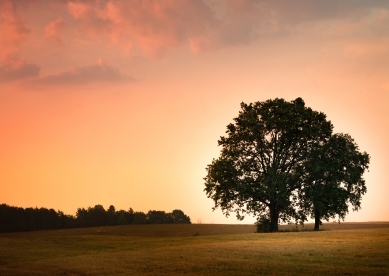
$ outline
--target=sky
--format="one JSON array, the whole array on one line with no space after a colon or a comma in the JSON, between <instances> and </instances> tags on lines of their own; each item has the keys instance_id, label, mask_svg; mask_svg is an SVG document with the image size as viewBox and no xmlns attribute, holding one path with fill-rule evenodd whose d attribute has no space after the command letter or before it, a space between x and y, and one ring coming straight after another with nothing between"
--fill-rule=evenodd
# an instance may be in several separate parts
<instances>
[{"instance_id":1,"label":"sky","mask_svg":"<svg viewBox=\"0 0 389 276\"><path fill-rule=\"evenodd\" d=\"M389 173L389 1L375 0L314 1L310 0L127 0L28 0L22 1L0 0L0 202L13 206L53 208L74 215L78 208L102 204L106 209L112 204L118 209L141 211L182 209L194 223L253 223L255 218L249 217L239 222L233 214L227 219L218 208L212 212L213 202L203 191L207 165L219 156L218 139L225 134L226 127L238 115L240 104L279 98L289 101L301 96L308 107L325 113L334 126L334 132L349 133L361 149L371 156L370 169L365 174L367 192L362 199L362 209L348 214L345 221L389 221L388 183Z\"/></svg>"}]
</instances>

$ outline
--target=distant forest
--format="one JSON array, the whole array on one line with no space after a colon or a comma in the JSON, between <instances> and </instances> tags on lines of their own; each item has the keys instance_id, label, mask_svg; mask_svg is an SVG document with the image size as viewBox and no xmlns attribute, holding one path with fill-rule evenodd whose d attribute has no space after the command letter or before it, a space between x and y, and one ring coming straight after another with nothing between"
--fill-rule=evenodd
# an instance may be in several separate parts
<instances>
[{"instance_id":1,"label":"distant forest","mask_svg":"<svg viewBox=\"0 0 389 276\"><path fill-rule=\"evenodd\" d=\"M0 232L12 232L31 231L55 229L76 228L86 227L107 226L134 224L191 224L189 216L185 215L183 211L176 209L169 213L162 211L151 210L147 213L139 212L134 212L131 207L128 211L120 210L118 212L112 204L106 211L102 205L95 205L94 207L82 208L78 208L75 216L67 215L60 211L55 211L54 209L38 208L24 208L0 204Z\"/></svg>"}]
</instances>

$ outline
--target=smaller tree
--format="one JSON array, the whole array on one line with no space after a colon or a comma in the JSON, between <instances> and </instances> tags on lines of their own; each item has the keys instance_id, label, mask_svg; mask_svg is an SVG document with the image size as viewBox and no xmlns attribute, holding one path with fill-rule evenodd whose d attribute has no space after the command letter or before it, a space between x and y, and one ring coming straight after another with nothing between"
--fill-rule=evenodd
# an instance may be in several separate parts
<instances>
[{"instance_id":1,"label":"smaller tree","mask_svg":"<svg viewBox=\"0 0 389 276\"><path fill-rule=\"evenodd\" d=\"M133 222L131 223L136 224L146 224L147 222L147 217L145 213L143 212L134 212L133 215Z\"/></svg>"},{"instance_id":2,"label":"smaller tree","mask_svg":"<svg viewBox=\"0 0 389 276\"><path fill-rule=\"evenodd\" d=\"M184 214L184 212L178 209L176 209L172 211L173 212L168 214L172 217L173 224L191 224L191 222L190 217Z\"/></svg>"},{"instance_id":3,"label":"smaller tree","mask_svg":"<svg viewBox=\"0 0 389 276\"><path fill-rule=\"evenodd\" d=\"M113 226L111 225L116 225L117 221L117 216L115 207L112 205L111 204L106 212L107 220L108 225Z\"/></svg>"},{"instance_id":4,"label":"smaller tree","mask_svg":"<svg viewBox=\"0 0 389 276\"><path fill-rule=\"evenodd\" d=\"M126 212L126 220L128 224L133 224L134 222L134 210L132 208L128 208L130 209Z\"/></svg>"},{"instance_id":5,"label":"smaller tree","mask_svg":"<svg viewBox=\"0 0 389 276\"><path fill-rule=\"evenodd\" d=\"M360 153L357 145L349 135L345 134L333 134L327 142L322 144L315 148L309 158L300 169L303 170L302 177L302 188L299 193L300 199L301 215L302 221L306 220L308 215L315 219L315 223L314 230L318 231L322 219L328 220L337 216L343 220L348 212L348 202L352 205L354 211L360 208L362 195L367 191L363 175L364 171L368 168L370 157L366 152Z\"/></svg>"},{"instance_id":6,"label":"smaller tree","mask_svg":"<svg viewBox=\"0 0 389 276\"><path fill-rule=\"evenodd\" d=\"M107 225L107 213L103 206L99 204L98 204L93 207L94 208L90 207L88 208L89 218L90 219L88 227L89 226L103 226Z\"/></svg>"},{"instance_id":7,"label":"smaller tree","mask_svg":"<svg viewBox=\"0 0 389 276\"><path fill-rule=\"evenodd\" d=\"M90 215L88 211L84 208L78 208L76 214L76 218L78 226L79 227L89 227L90 225Z\"/></svg>"},{"instance_id":8,"label":"smaller tree","mask_svg":"<svg viewBox=\"0 0 389 276\"><path fill-rule=\"evenodd\" d=\"M117 225L127 225L128 223L126 217L126 212L123 210L121 210L117 212Z\"/></svg>"},{"instance_id":9,"label":"smaller tree","mask_svg":"<svg viewBox=\"0 0 389 276\"><path fill-rule=\"evenodd\" d=\"M166 223L167 216L166 215L165 211L150 210L147 214L147 223L152 224L162 224Z\"/></svg>"}]
</instances>

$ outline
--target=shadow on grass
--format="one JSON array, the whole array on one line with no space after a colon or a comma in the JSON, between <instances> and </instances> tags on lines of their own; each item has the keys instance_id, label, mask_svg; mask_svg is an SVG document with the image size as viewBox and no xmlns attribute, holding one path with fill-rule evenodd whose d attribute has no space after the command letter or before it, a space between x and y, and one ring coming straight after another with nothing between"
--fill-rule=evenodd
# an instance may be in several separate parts
<instances>
[{"instance_id":1,"label":"shadow on grass","mask_svg":"<svg viewBox=\"0 0 389 276\"><path fill-rule=\"evenodd\" d=\"M291 228L293 229L288 228L286 229L279 229L278 233L279 232L305 232L309 232L313 231L318 232L323 231L327 231L327 229L320 229L317 231L316 231L312 228Z\"/></svg>"},{"instance_id":2,"label":"shadow on grass","mask_svg":"<svg viewBox=\"0 0 389 276\"><path fill-rule=\"evenodd\" d=\"M284 225L280 226L277 232L272 232L275 233L281 233L300 232L318 232L327 231L331 229L323 228L318 229L320 230L315 231L314 228L309 227L307 228L303 226L299 225L299 226L292 227L292 225ZM260 227L257 226L256 233L273 233L269 230L271 229L265 229L265 231Z\"/></svg>"}]
</instances>

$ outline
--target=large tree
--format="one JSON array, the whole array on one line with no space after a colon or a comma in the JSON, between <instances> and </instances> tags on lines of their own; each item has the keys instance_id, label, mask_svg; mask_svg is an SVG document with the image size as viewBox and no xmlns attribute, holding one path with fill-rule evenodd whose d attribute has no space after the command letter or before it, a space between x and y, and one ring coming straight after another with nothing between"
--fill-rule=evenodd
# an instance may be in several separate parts
<instances>
[{"instance_id":1,"label":"large tree","mask_svg":"<svg viewBox=\"0 0 389 276\"><path fill-rule=\"evenodd\" d=\"M368 167L370 156L365 152L361 153L351 136L346 134L335 134L325 143L320 145L311 153L309 158L301 168L303 170L301 176L301 187L299 195L301 212L304 220L309 216L315 219L315 223L314 230L318 230L322 219L328 220L336 216L344 220L349 208L348 204L352 205L354 211L360 209L361 199L362 195L366 193L366 186L363 177L363 173Z\"/></svg>"},{"instance_id":2,"label":"large tree","mask_svg":"<svg viewBox=\"0 0 389 276\"><path fill-rule=\"evenodd\" d=\"M304 102L300 97L290 102L278 98L273 100L248 104L242 103L238 118L234 118L234 123L227 125L226 137L221 137L218 143L222 148L220 157L213 160L207 168L207 176L204 178L206 195L213 199L215 205L214 209L220 207L225 215L235 212L238 219L243 219L246 213L260 217L270 219L270 231L278 231L278 220L285 221L298 217L297 211L299 190L301 186L301 168L308 159L315 146L325 143L330 137L333 129L331 122L327 121L324 113L314 111L310 108L306 107Z\"/></svg>"}]
</instances>

